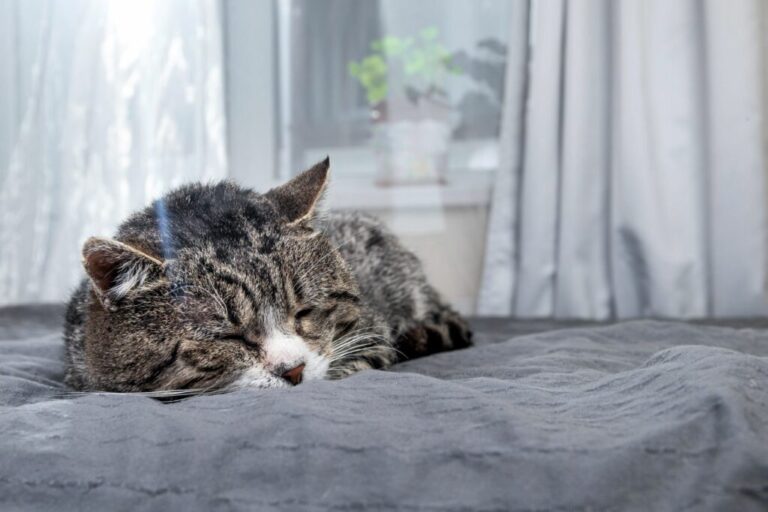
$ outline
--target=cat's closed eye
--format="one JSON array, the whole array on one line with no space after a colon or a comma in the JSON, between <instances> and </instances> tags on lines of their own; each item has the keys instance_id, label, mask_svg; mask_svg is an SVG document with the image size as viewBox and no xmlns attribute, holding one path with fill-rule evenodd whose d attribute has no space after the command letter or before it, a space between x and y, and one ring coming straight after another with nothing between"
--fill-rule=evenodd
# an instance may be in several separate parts
<instances>
[{"instance_id":1,"label":"cat's closed eye","mask_svg":"<svg viewBox=\"0 0 768 512\"><path fill-rule=\"evenodd\" d=\"M343 322L336 325L336 330L335 337L341 337L350 333L357 324L357 319L349 321Z\"/></svg>"},{"instance_id":2,"label":"cat's closed eye","mask_svg":"<svg viewBox=\"0 0 768 512\"><path fill-rule=\"evenodd\" d=\"M320 315L316 314L321 311L314 307L305 307L300 309L294 314L295 322L295 327L297 334L307 339L315 340L321 338L323 331L323 322L319 320Z\"/></svg>"},{"instance_id":3,"label":"cat's closed eye","mask_svg":"<svg viewBox=\"0 0 768 512\"><path fill-rule=\"evenodd\" d=\"M259 344L245 336L241 334L228 333L217 337L216 339L221 341L225 341L239 343L249 348L254 349L259 349Z\"/></svg>"},{"instance_id":4,"label":"cat's closed eye","mask_svg":"<svg viewBox=\"0 0 768 512\"><path fill-rule=\"evenodd\" d=\"M312 314L315 310L315 309L310 307L306 307L299 310L295 313L295 318L296 320L300 320L307 317Z\"/></svg>"}]
</instances>

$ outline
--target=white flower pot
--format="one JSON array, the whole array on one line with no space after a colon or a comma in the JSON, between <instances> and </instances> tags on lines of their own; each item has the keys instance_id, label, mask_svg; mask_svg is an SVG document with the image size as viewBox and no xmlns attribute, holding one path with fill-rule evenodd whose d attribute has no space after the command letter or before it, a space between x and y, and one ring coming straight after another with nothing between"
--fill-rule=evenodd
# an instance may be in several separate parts
<instances>
[{"instance_id":1,"label":"white flower pot","mask_svg":"<svg viewBox=\"0 0 768 512\"><path fill-rule=\"evenodd\" d=\"M376 183L383 185L392 185L443 182L447 163L448 146L451 135L451 126L449 122L433 119L421 119L378 122L373 127L377 164Z\"/></svg>"}]
</instances>

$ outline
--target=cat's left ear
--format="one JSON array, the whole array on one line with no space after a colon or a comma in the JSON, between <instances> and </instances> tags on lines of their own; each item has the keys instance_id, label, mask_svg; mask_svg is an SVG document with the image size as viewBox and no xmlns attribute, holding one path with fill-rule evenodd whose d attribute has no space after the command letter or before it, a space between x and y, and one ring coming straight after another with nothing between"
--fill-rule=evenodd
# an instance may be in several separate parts
<instances>
[{"instance_id":1,"label":"cat's left ear","mask_svg":"<svg viewBox=\"0 0 768 512\"><path fill-rule=\"evenodd\" d=\"M327 156L323 161L319 162L283 185L275 188L265 194L271 201L280 214L287 222L292 224L311 219L319 202L322 198L327 183L330 164L329 158Z\"/></svg>"},{"instance_id":2,"label":"cat's left ear","mask_svg":"<svg viewBox=\"0 0 768 512\"><path fill-rule=\"evenodd\" d=\"M109 306L113 300L119 300L131 291L149 281L157 278L161 275L163 262L130 245L114 240L104 238L92 237L85 242L82 251L84 268L90 279L99 298L105 306Z\"/></svg>"}]
</instances>

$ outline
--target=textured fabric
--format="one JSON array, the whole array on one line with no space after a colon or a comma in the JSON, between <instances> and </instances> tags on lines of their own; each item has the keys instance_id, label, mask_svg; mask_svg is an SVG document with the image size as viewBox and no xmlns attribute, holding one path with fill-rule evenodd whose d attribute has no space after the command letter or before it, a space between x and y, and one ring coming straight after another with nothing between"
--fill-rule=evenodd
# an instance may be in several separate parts
<instances>
[{"instance_id":1,"label":"textured fabric","mask_svg":"<svg viewBox=\"0 0 768 512\"><path fill-rule=\"evenodd\" d=\"M512 65L508 70L502 143L514 148L501 167L490 217L483 278L478 311L482 314L595 318L653 316L693 317L765 314L768 309L766 275L768 216L766 210L767 98L765 26L767 9L761 0L612 2L608 0L568 1L533 1L527 71ZM519 93L521 83L526 84L524 98Z\"/></svg>"},{"instance_id":2,"label":"textured fabric","mask_svg":"<svg viewBox=\"0 0 768 512\"><path fill-rule=\"evenodd\" d=\"M97 394L60 398L62 373L59 307L0 309L0 510L333 510L592 511L767 510L768 498L768 332L641 321L606 327L585 326L509 339L511 335L554 327L550 323L478 322L478 347L404 363L390 372L368 371L338 382L310 382L289 390L243 391L164 404L141 396Z\"/></svg>"},{"instance_id":3,"label":"textured fabric","mask_svg":"<svg viewBox=\"0 0 768 512\"><path fill-rule=\"evenodd\" d=\"M190 181L221 179L226 176L221 38L217 1L213 0L172 0L161 2L142 0L67 0L0 0L0 88L0 304L63 300L81 277L80 248L87 236L110 236L123 218L174 186Z\"/></svg>"}]
</instances>

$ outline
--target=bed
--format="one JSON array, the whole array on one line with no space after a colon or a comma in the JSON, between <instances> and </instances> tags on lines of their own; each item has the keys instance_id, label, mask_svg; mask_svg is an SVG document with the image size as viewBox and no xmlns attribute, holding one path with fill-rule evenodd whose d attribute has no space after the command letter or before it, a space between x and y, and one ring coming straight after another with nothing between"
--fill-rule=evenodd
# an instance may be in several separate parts
<instances>
[{"instance_id":1,"label":"bed","mask_svg":"<svg viewBox=\"0 0 768 512\"><path fill-rule=\"evenodd\" d=\"M0 510L364 510L449 511L768 510L768 321L721 321L719 325L657 321L633 321L607 325L589 323L476 319L476 347L407 362L388 372L368 371L341 381L310 382L289 390L250 390L163 403L143 396L96 393L71 395L62 384L61 305L0 308Z\"/></svg>"}]
</instances>

